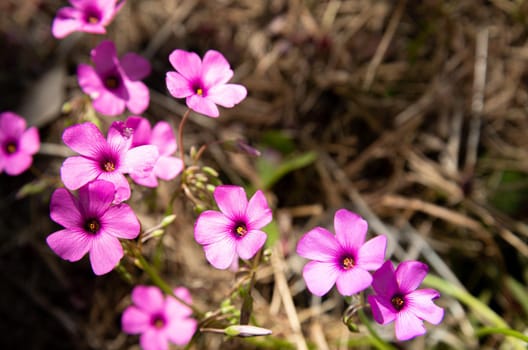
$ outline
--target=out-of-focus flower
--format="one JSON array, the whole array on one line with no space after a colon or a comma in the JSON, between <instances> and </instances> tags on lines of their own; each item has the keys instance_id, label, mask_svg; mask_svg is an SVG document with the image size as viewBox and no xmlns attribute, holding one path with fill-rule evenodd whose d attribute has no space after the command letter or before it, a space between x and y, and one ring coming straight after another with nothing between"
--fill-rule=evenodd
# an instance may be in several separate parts
<instances>
[{"instance_id":1,"label":"out-of-focus flower","mask_svg":"<svg viewBox=\"0 0 528 350\"><path fill-rule=\"evenodd\" d=\"M61 39L72 33L77 31L95 34L106 34L106 27L111 21L124 4L125 0L120 1L110 0L68 0L73 7L64 7L59 10L52 24L52 33L54 37Z\"/></svg>"},{"instance_id":2,"label":"out-of-focus flower","mask_svg":"<svg viewBox=\"0 0 528 350\"><path fill-rule=\"evenodd\" d=\"M135 182L141 185L149 187L158 187L158 182L157 178L168 181L173 179L183 170L183 161L179 158L172 156L177 149L177 145L173 130L169 123L165 121L159 121L152 129L148 120L138 116L130 116L125 123L127 128L132 129L132 148L144 145L153 145L157 147L160 155L155 165L153 170L148 176L140 177L135 174L130 174Z\"/></svg>"},{"instance_id":3,"label":"out-of-focus flower","mask_svg":"<svg viewBox=\"0 0 528 350\"><path fill-rule=\"evenodd\" d=\"M159 156L157 147L152 145L139 146L131 149L132 138L123 127L124 122L113 122L109 130L106 141L98 128L91 121L69 127L64 132L62 137L65 144L81 155L66 158L61 168L61 178L67 188L71 190L75 190L96 179L102 179L113 183L116 188L115 202L120 202L130 198L130 186L124 174L129 173L139 178L149 176Z\"/></svg>"},{"instance_id":4,"label":"out-of-focus flower","mask_svg":"<svg viewBox=\"0 0 528 350\"><path fill-rule=\"evenodd\" d=\"M195 240L204 247L206 258L213 266L219 269L225 269L233 265L238 258L251 259L264 244L267 238L267 234L260 230L272 220L272 213L262 192L258 190L248 202L246 194L241 186L222 185L215 188L214 197L220 211L208 210L201 213L195 224L194 230Z\"/></svg>"},{"instance_id":5,"label":"out-of-focus flower","mask_svg":"<svg viewBox=\"0 0 528 350\"><path fill-rule=\"evenodd\" d=\"M176 70L176 72L171 71L166 74L166 81L167 87L172 96L176 98L186 98L186 103L188 107L196 112L203 114L210 117L219 117L219 111L216 105L230 108L242 101L247 96L247 91L244 86L237 84L227 84L233 75L230 65L222 54L214 50L210 50L206 52L202 61L199 56L195 53L182 50L174 50L169 57L169 61Z\"/></svg>"},{"instance_id":6,"label":"out-of-focus flower","mask_svg":"<svg viewBox=\"0 0 528 350\"><path fill-rule=\"evenodd\" d=\"M340 209L335 213L334 222L335 236L327 230L321 227L316 227L304 235L298 243L296 252L301 256L312 260L303 267L303 277L309 290L314 294L320 296L326 294L335 283L339 292L343 295L348 296L368 288L372 282L372 275L367 271L376 269L383 265L387 241L385 236L378 236L364 243L368 226L367 222L358 215L345 209Z\"/></svg>"},{"instance_id":7,"label":"out-of-focus flower","mask_svg":"<svg viewBox=\"0 0 528 350\"><path fill-rule=\"evenodd\" d=\"M395 321L395 332L397 340L404 341L425 334L426 330L423 325L423 319L434 325L438 324L443 320L444 310L432 302L441 295L434 289L417 289L425 277L428 271L427 265L417 261L408 261L402 262L395 271L390 261L386 261L381 268L374 273L373 288L377 295L367 296L369 301L375 321L384 325Z\"/></svg>"},{"instance_id":8,"label":"out-of-focus flower","mask_svg":"<svg viewBox=\"0 0 528 350\"><path fill-rule=\"evenodd\" d=\"M0 114L0 172L4 171L9 175L19 175L30 167L33 160L33 156L38 150L40 146L40 140L37 127L31 127L26 130L26 122L24 118L12 112L4 112Z\"/></svg>"},{"instance_id":9,"label":"out-of-focus flower","mask_svg":"<svg viewBox=\"0 0 528 350\"><path fill-rule=\"evenodd\" d=\"M54 252L62 258L71 262L80 260L85 254L89 253L92 269L97 276L110 272L119 262L123 256L123 250L118 238L133 239L138 236L140 229L139 221L130 207L125 204L112 205L115 189L112 183L101 180L96 180L79 189L79 197L77 198L65 189L61 188L55 190L51 198L50 207L51 219L65 228L53 233L47 237L47 243Z\"/></svg>"},{"instance_id":10,"label":"out-of-focus flower","mask_svg":"<svg viewBox=\"0 0 528 350\"><path fill-rule=\"evenodd\" d=\"M94 109L101 114L109 116L115 116L124 112L127 107L132 113L139 114L143 113L148 107L150 97L148 88L141 80L150 74L151 67L149 62L142 57L134 53L128 53L123 55L120 60L117 56L114 43L110 41L104 41L91 51L91 57L95 67L85 64L80 64L77 69L78 81L82 90L92 98Z\"/></svg>"},{"instance_id":11,"label":"out-of-focus flower","mask_svg":"<svg viewBox=\"0 0 528 350\"><path fill-rule=\"evenodd\" d=\"M187 306L182 304L174 298L170 296L164 297L159 288L152 286L144 286L140 285L135 287L132 293L132 300L134 304L128 307L124 312L122 316L122 328L125 333L132 334L140 334L140 345L145 350L167 350L169 342L182 346L187 344L191 339L197 328L197 321L190 317L193 311ZM181 299L189 304L193 303L188 289L182 287L174 289L174 294Z\"/></svg>"}]
</instances>

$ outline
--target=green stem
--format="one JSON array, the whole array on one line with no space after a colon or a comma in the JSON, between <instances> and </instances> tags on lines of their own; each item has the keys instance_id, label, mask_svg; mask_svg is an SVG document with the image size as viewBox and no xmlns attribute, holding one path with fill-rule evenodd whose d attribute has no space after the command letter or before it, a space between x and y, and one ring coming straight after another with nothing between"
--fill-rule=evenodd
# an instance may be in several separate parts
<instances>
[{"instance_id":1,"label":"green stem","mask_svg":"<svg viewBox=\"0 0 528 350\"><path fill-rule=\"evenodd\" d=\"M476 332L476 335L479 337L492 334L500 334L513 337L528 343L528 336L515 330L509 328L487 327L483 327Z\"/></svg>"},{"instance_id":2,"label":"green stem","mask_svg":"<svg viewBox=\"0 0 528 350\"><path fill-rule=\"evenodd\" d=\"M191 109L187 109L182 118L179 125L178 130L178 141L177 139L180 155L180 157L183 163L183 166L182 173L185 168L185 161L184 156L185 156L183 140L183 132L184 126L190 114Z\"/></svg>"},{"instance_id":3,"label":"green stem","mask_svg":"<svg viewBox=\"0 0 528 350\"><path fill-rule=\"evenodd\" d=\"M254 287L255 282L256 278L256 274L262 255L262 249L260 249L253 260L253 262L250 273L250 279L247 288L243 301L240 316L240 324L242 325L249 324L250 317L252 312L253 300L251 294L251 292Z\"/></svg>"},{"instance_id":4,"label":"green stem","mask_svg":"<svg viewBox=\"0 0 528 350\"><path fill-rule=\"evenodd\" d=\"M357 313L361 321L366 327L370 333L372 342L375 347L381 350L397 350L397 349L382 339L375 330L372 326L369 320L365 314L362 308L361 308L359 309L358 309Z\"/></svg>"}]
</instances>

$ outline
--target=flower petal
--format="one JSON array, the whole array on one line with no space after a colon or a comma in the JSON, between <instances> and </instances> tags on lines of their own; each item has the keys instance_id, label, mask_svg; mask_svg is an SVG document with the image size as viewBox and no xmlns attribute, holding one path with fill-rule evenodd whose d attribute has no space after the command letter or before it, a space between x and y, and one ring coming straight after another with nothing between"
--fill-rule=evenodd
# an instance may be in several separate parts
<instances>
[{"instance_id":1,"label":"flower petal","mask_svg":"<svg viewBox=\"0 0 528 350\"><path fill-rule=\"evenodd\" d=\"M207 91L207 98L216 104L225 107L230 108L239 103L247 96L247 91L245 87L241 85L237 84L226 84L222 85L218 85L211 88Z\"/></svg>"},{"instance_id":2,"label":"flower petal","mask_svg":"<svg viewBox=\"0 0 528 350\"><path fill-rule=\"evenodd\" d=\"M83 24L81 17L82 13L78 10L73 8L65 7L58 10L57 14L53 21L51 31L52 29L52 34L56 39L61 39L76 31L79 31Z\"/></svg>"},{"instance_id":3,"label":"flower petal","mask_svg":"<svg viewBox=\"0 0 528 350\"><path fill-rule=\"evenodd\" d=\"M152 286L148 286L138 285L133 289L131 298L134 304L139 308L151 314L153 314L161 311L164 307L165 299L160 289L156 287Z\"/></svg>"},{"instance_id":4,"label":"flower petal","mask_svg":"<svg viewBox=\"0 0 528 350\"><path fill-rule=\"evenodd\" d=\"M411 312L406 310L401 310L397 315L395 323L395 330L396 338L400 341L405 341L424 334L426 333L426 329L424 328L423 323L420 319Z\"/></svg>"},{"instance_id":5,"label":"flower petal","mask_svg":"<svg viewBox=\"0 0 528 350\"><path fill-rule=\"evenodd\" d=\"M0 114L0 133L6 138L12 138L19 139L23 134L26 127L26 123L25 119L18 115L12 112L4 112Z\"/></svg>"},{"instance_id":6,"label":"flower petal","mask_svg":"<svg viewBox=\"0 0 528 350\"><path fill-rule=\"evenodd\" d=\"M109 40L102 41L97 47L91 50L91 56L94 63L96 72L100 75L105 75L114 70L119 62L117 57L116 50L115 46L113 42Z\"/></svg>"},{"instance_id":7,"label":"flower petal","mask_svg":"<svg viewBox=\"0 0 528 350\"><path fill-rule=\"evenodd\" d=\"M53 233L47 237L46 241L49 247L61 258L72 262L80 260L91 248L92 244L92 236L89 235L78 229L64 229Z\"/></svg>"},{"instance_id":8,"label":"flower petal","mask_svg":"<svg viewBox=\"0 0 528 350\"><path fill-rule=\"evenodd\" d=\"M334 235L322 227L315 227L304 235L299 241L297 245L297 254L305 258L319 261L332 262L338 257L341 249Z\"/></svg>"},{"instance_id":9,"label":"flower petal","mask_svg":"<svg viewBox=\"0 0 528 350\"><path fill-rule=\"evenodd\" d=\"M198 323L195 319L189 318L185 318L183 319L178 319L177 321L169 323L166 334L167 338L173 343L180 346L183 346L189 343L193 336L197 328Z\"/></svg>"},{"instance_id":10,"label":"flower petal","mask_svg":"<svg viewBox=\"0 0 528 350\"><path fill-rule=\"evenodd\" d=\"M37 127L31 127L23 133L19 143L20 151L27 154L32 155L36 153L40 147L40 139Z\"/></svg>"},{"instance_id":11,"label":"flower petal","mask_svg":"<svg viewBox=\"0 0 528 350\"><path fill-rule=\"evenodd\" d=\"M171 71L166 73L166 85L169 92L173 97L178 98L184 98L192 95L196 92L192 88L191 82L186 78L180 74L176 72Z\"/></svg>"},{"instance_id":12,"label":"flower petal","mask_svg":"<svg viewBox=\"0 0 528 350\"><path fill-rule=\"evenodd\" d=\"M184 77L188 80L193 80L199 78L201 74L202 70L202 63L199 56L193 52L189 52L182 50L174 50L169 56L169 60L173 67Z\"/></svg>"},{"instance_id":13,"label":"flower petal","mask_svg":"<svg viewBox=\"0 0 528 350\"><path fill-rule=\"evenodd\" d=\"M172 126L168 122L164 121L161 121L156 124L152 130L150 141L151 144L157 146L160 153L160 155L169 156L173 154L177 150L177 145L176 140Z\"/></svg>"},{"instance_id":14,"label":"flower petal","mask_svg":"<svg viewBox=\"0 0 528 350\"><path fill-rule=\"evenodd\" d=\"M127 53L121 57L120 62L122 68L128 78L133 81L140 80L146 77L150 74L151 70L151 66L148 60L141 56L137 54L133 53Z\"/></svg>"},{"instance_id":15,"label":"flower petal","mask_svg":"<svg viewBox=\"0 0 528 350\"><path fill-rule=\"evenodd\" d=\"M236 250L238 255L243 259L251 259L264 244L267 238L267 234L259 230L249 230L245 236L241 238L236 241Z\"/></svg>"},{"instance_id":16,"label":"flower petal","mask_svg":"<svg viewBox=\"0 0 528 350\"><path fill-rule=\"evenodd\" d=\"M147 176L152 172L157 161L159 157L159 153L157 147L152 145L144 145L129 149L125 156L123 168L123 172L133 174L138 177L143 177Z\"/></svg>"},{"instance_id":17,"label":"flower petal","mask_svg":"<svg viewBox=\"0 0 528 350\"><path fill-rule=\"evenodd\" d=\"M93 107L97 112L107 116L117 116L125 111L126 104L124 100L115 94L106 90L100 90L98 96L94 98L93 95Z\"/></svg>"},{"instance_id":18,"label":"flower petal","mask_svg":"<svg viewBox=\"0 0 528 350\"><path fill-rule=\"evenodd\" d=\"M92 247L90 251L90 260L93 270L96 275L103 275L113 270L117 265L123 256L123 249L118 239L110 235L102 233L94 237L92 241Z\"/></svg>"},{"instance_id":19,"label":"flower petal","mask_svg":"<svg viewBox=\"0 0 528 350\"><path fill-rule=\"evenodd\" d=\"M349 296L357 293L364 290L370 286L372 282L372 277L370 273L365 270L361 268L356 267L346 271L342 271L339 275L336 281L336 285L339 293L345 296Z\"/></svg>"},{"instance_id":20,"label":"flower petal","mask_svg":"<svg viewBox=\"0 0 528 350\"><path fill-rule=\"evenodd\" d=\"M184 163L180 158L173 157L161 156L156 163L154 168L154 172L155 176L166 181L174 179L178 174L180 174L183 169Z\"/></svg>"},{"instance_id":21,"label":"flower petal","mask_svg":"<svg viewBox=\"0 0 528 350\"><path fill-rule=\"evenodd\" d=\"M77 124L65 129L62 136L63 142L74 151L86 157L97 159L99 156L101 150L106 146L107 142L96 125L90 122L85 122L87 123Z\"/></svg>"},{"instance_id":22,"label":"flower petal","mask_svg":"<svg viewBox=\"0 0 528 350\"><path fill-rule=\"evenodd\" d=\"M146 313L135 306L131 305L125 309L122 315L121 323L123 332L130 334L139 334L144 332L151 327L150 322L151 322L151 318L150 314Z\"/></svg>"},{"instance_id":23,"label":"flower petal","mask_svg":"<svg viewBox=\"0 0 528 350\"><path fill-rule=\"evenodd\" d=\"M140 335L140 345L143 350L168 350L168 343L165 332L159 331L154 328L152 328Z\"/></svg>"},{"instance_id":24,"label":"flower petal","mask_svg":"<svg viewBox=\"0 0 528 350\"><path fill-rule=\"evenodd\" d=\"M139 235L140 229L140 224L132 209L127 204L119 204L110 207L101 217L101 225L103 228L105 233L118 238L133 239Z\"/></svg>"},{"instance_id":25,"label":"flower petal","mask_svg":"<svg viewBox=\"0 0 528 350\"><path fill-rule=\"evenodd\" d=\"M126 101L126 106L132 113L139 114L143 113L147 109L149 105L150 99L150 93L148 88L143 82L139 81L125 81L125 85L128 92L129 97Z\"/></svg>"},{"instance_id":26,"label":"flower petal","mask_svg":"<svg viewBox=\"0 0 528 350\"><path fill-rule=\"evenodd\" d=\"M232 264L233 260L236 255L236 251L235 240L233 237L227 236L211 244L204 246L205 255L207 259L211 265L218 269L227 269Z\"/></svg>"},{"instance_id":27,"label":"flower petal","mask_svg":"<svg viewBox=\"0 0 528 350\"><path fill-rule=\"evenodd\" d=\"M387 240L385 236L378 236L371 239L361 246L358 253L356 264L362 268L366 270L376 270L383 264L385 260L385 256Z\"/></svg>"},{"instance_id":28,"label":"flower petal","mask_svg":"<svg viewBox=\"0 0 528 350\"><path fill-rule=\"evenodd\" d=\"M386 298L392 298L393 295L399 292L399 290L393 266L390 260L387 260L373 275L373 281L372 286L376 293Z\"/></svg>"},{"instance_id":29,"label":"flower petal","mask_svg":"<svg viewBox=\"0 0 528 350\"><path fill-rule=\"evenodd\" d=\"M174 314L180 317L189 316L193 313L192 309L176 300L176 299L169 296L166 300L166 304L167 312L170 315ZM183 287L178 287L173 290L174 294L181 299L189 304L192 304L192 297L188 289Z\"/></svg>"},{"instance_id":30,"label":"flower petal","mask_svg":"<svg viewBox=\"0 0 528 350\"><path fill-rule=\"evenodd\" d=\"M210 50L205 53L203 60L202 67L202 76L204 84L207 88L209 88L216 85L223 84L230 80L233 75L233 71L231 70L230 65L223 55L219 52L214 50Z\"/></svg>"},{"instance_id":31,"label":"flower petal","mask_svg":"<svg viewBox=\"0 0 528 350\"><path fill-rule=\"evenodd\" d=\"M186 98L186 103L189 108L198 113L202 114L206 116L215 118L219 116L219 111L217 107L213 101L208 98L202 96L196 95L192 95Z\"/></svg>"},{"instance_id":32,"label":"flower petal","mask_svg":"<svg viewBox=\"0 0 528 350\"><path fill-rule=\"evenodd\" d=\"M156 188L159 184L159 183L154 172L155 171L153 171L146 176L137 176L133 174L130 174L130 176L135 183L139 185L151 188Z\"/></svg>"},{"instance_id":33,"label":"flower petal","mask_svg":"<svg viewBox=\"0 0 528 350\"><path fill-rule=\"evenodd\" d=\"M53 193L50 202L50 216L53 221L67 228L79 228L82 223L82 217L80 213L77 201L73 195L64 188L58 188Z\"/></svg>"},{"instance_id":34,"label":"flower petal","mask_svg":"<svg viewBox=\"0 0 528 350\"><path fill-rule=\"evenodd\" d=\"M131 147L135 147L143 145L150 144L151 134L151 129L150 122L145 118L138 116L131 116L127 118L125 124L126 128L132 129L132 138L133 138Z\"/></svg>"},{"instance_id":35,"label":"flower petal","mask_svg":"<svg viewBox=\"0 0 528 350\"><path fill-rule=\"evenodd\" d=\"M64 161L60 170L61 178L66 187L71 190L75 190L96 179L101 173L99 165L96 161L80 156L72 156L74 157L69 157Z\"/></svg>"},{"instance_id":36,"label":"flower petal","mask_svg":"<svg viewBox=\"0 0 528 350\"><path fill-rule=\"evenodd\" d=\"M245 216L248 204L247 197L245 191L242 187L238 186L228 185L220 185L215 188L214 193L214 197L219 208L227 217L234 221L243 219L247 219Z\"/></svg>"},{"instance_id":37,"label":"flower petal","mask_svg":"<svg viewBox=\"0 0 528 350\"><path fill-rule=\"evenodd\" d=\"M385 325L395 320L397 315L390 301L383 297L374 295L370 295L367 297L372 311L373 317L376 322L380 324Z\"/></svg>"},{"instance_id":38,"label":"flower petal","mask_svg":"<svg viewBox=\"0 0 528 350\"><path fill-rule=\"evenodd\" d=\"M5 167L5 171L8 175L15 176L20 174L27 170L31 165L33 161L32 156L22 152L16 152L7 157L4 165Z\"/></svg>"},{"instance_id":39,"label":"flower petal","mask_svg":"<svg viewBox=\"0 0 528 350\"><path fill-rule=\"evenodd\" d=\"M245 214L249 226L253 229L259 229L265 226L272 221L272 212L268 205L266 198L262 191L258 190L250 199L247 206Z\"/></svg>"},{"instance_id":40,"label":"flower petal","mask_svg":"<svg viewBox=\"0 0 528 350\"><path fill-rule=\"evenodd\" d=\"M89 94L90 98L94 99L98 97L101 93L101 91L106 90L100 77L93 67L85 64L79 64L77 68L77 75L78 83L84 93Z\"/></svg>"},{"instance_id":41,"label":"flower petal","mask_svg":"<svg viewBox=\"0 0 528 350\"><path fill-rule=\"evenodd\" d=\"M233 224L233 222L223 214L217 211L208 210L201 213L195 222L194 233L195 240L202 245L208 245L222 240L231 235L230 229Z\"/></svg>"},{"instance_id":42,"label":"flower petal","mask_svg":"<svg viewBox=\"0 0 528 350\"><path fill-rule=\"evenodd\" d=\"M400 263L396 270L395 275L398 282L399 288L402 293L407 294L417 289L424 279L428 272L428 266L422 262L414 261L405 261Z\"/></svg>"},{"instance_id":43,"label":"flower petal","mask_svg":"<svg viewBox=\"0 0 528 350\"><path fill-rule=\"evenodd\" d=\"M348 250L349 249L357 253L362 245L364 243L368 227L367 222L357 214L345 209L341 209L336 212L334 219L334 226L336 234L336 237L341 246Z\"/></svg>"},{"instance_id":44,"label":"flower petal","mask_svg":"<svg viewBox=\"0 0 528 350\"><path fill-rule=\"evenodd\" d=\"M85 218L95 218L99 219L108 209L112 202L115 194L115 188L113 184L109 182L101 180L95 180L80 188L79 191L79 207L81 212Z\"/></svg>"},{"instance_id":45,"label":"flower petal","mask_svg":"<svg viewBox=\"0 0 528 350\"><path fill-rule=\"evenodd\" d=\"M440 307L434 304L432 300L437 298L441 295L435 290L431 289L422 289L413 291L406 295L405 299L407 304L407 308L411 311L418 317L429 322L430 323L435 325L439 324L442 320L444 315L444 310Z\"/></svg>"},{"instance_id":46,"label":"flower petal","mask_svg":"<svg viewBox=\"0 0 528 350\"><path fill-rule=\"evenodd\" d=\"M99 175L98 179L107 181L113 183L115 188L115 194L113 203L116 204L126 200L130 198L131 192L130 186L125 176L121 173L117 171L112 172L103 172Z\"/></svg>"},{"instance_id":47,"label":"flower petal","mask_svg":"<svg viewBox=\"0 0 528 350\"><path fill-rule=\"evenodd\" d=\"M334 262L327 262L311 261L304 266L303 271L303 277L305 281L306 285L310 292L318 296L322 296L328 292L332 287L335 283L339 275L339 271Z\"/></svg>"}]
</instances>

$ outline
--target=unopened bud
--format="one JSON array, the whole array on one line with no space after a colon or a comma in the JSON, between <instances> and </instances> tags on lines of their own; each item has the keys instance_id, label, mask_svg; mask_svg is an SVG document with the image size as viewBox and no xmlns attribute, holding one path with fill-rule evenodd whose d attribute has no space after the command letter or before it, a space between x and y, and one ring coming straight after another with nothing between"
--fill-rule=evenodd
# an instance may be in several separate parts
<instances>
[{"instance_id":1,"label":"unopened bud","mask_svg":"<svg viewBox=\"0 0 528 350\"><path fill-rule=\"evenodd\" d=\"M161 222L161 227L166 227L172 223L176 219L176 215L172 214L174 215L169 215L163 218Z\"/></svg>"},{"instance_id":2,"label":"unopened bud","mask_svg":"<svg viewBox=\"0 0 528 350\"><path fill-rule=\"evenodd\" d=\"M228 327L224 329L224 333L229 336L247 337L260 336L264 336L272 334L272 331L268 329L249 325L234 325Z\"/></svg>"}]
</instances>

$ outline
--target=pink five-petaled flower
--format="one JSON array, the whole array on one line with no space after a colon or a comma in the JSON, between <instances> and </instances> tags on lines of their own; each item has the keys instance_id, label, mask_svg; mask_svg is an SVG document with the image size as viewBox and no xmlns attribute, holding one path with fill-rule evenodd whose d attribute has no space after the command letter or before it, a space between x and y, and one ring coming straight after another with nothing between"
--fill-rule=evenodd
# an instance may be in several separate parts
<instances>
[{"instance_id":1,"label":"pink five-petaled flower","mask_svg":"<svg viewBox=\"0 0 528 350\"><path fill-rule=\"evenodd\" d=\"M170 71L166 75L166 84L169 91L174 98L186 98L186 103L188 107L196 112L203 114L210 117L219 117L219 111L216 104L230 108L242 101L247 96L247 91L244 86L237 84L227 84L233 75L230 65L222 54L214 50L209 50L205 54L202 62L196 53L179 50L175 50L170 55L168 59L177 72Z\"/></svg>"},{"instance_id":2,"label":"pink five-petaled flower","mask_svg":"<svg viewBox=\"0 0 528 350\"><path fill-rule=\"evenodd\" d=\"M145 350L167 350L169 342L182 346L187 344L190 340L195 332L197 327L197 321L190 317L193 311L187 306L182 304L174 298L170 296L164 297L159 288L152 286L144 286L140 285L135 287L132 293L132 300L134 304L128 307L124 312L122 316L122 328L125 333L132 334L140 334L140 345ZM173 291L176 296L191 305L192 300L189 291L183 287L179 287Z\"/></svg>"},{"instance_id":3,"label":"pink five-petaled flower","mask_svg":"<svg viewBox=\"0 0 528 350\"><path fill-rule=\"evenodd\" d=\"M150 175L159 156L157 146L147 145L131 148L132 137L128 134L123 126L123 122L117 121L111 124L106 141L96 125L90 122L74 125L65 130L62 137L65 144L81 155L66 158L61 168L61 178L67 188L71 190L75 190L96 179L102 179L113 183L116 188L115 203L129 199L131 193L129 184L124 175L126 173L133 174L137 177L145 177Z\"/></svg>"},{"instance_id":4,"label":"pink five-petaled flower","mask_svg":"<svg viewBox=\"0 0 528 350\"><path fill-rule=\"evenodd\" d=\"M101 275L109 272L116 266L123 256L123 250L118 238L133 239L139 235L140 225L137 218L131 208L125 204L112 205L115 189L112 183L101 180L96 180L79 189L78 199L64 188L55 189L50 202L50 215L52 220L65 227L47 237L47 242L51 249L63 259L74 262L80 260L85 254L89 252L92 269L96 275Z\"/></svg>"},{"instance_id":5,"label":"pink five-petaled flower","mask_svg":"<svg viewBox=\"0 0 528 350\"><path fill-rule=\"evenodd\" d=\"M61 39L76 31L85 32L95 34L106 34L105 28L111 21L124 4L125 0L118 3L114 0L70 0L69 2L74 7L66 7L59 9L52 25L52 33L54 37Z\"/></svg>"},{"instance_id":6,"label":"pink five-petaled flower","mask_svg":"<svg viewBox=\"0 0 528 350\"><path fill-rule=\"evenodd\" d=\"M169 123L165 121L159 121L152 129L148 120L138 116L130 116L125 123L126 127L132 129L132 148L148 144L156 146L160 155L156 163L152 172L146 177L139 177L132 173L131 176L135 182L141 185L149 187L158 187L158 178L168 181L173 179L183 170L183 161L179 158L172 156L177 149L177 145L173 130Z\"/></svg>"},{"instance_id":7,"label":"pink five-petaled flower","mask_svg":"<svg viewBox=\"0 0 528 350\"><path fill-rule=\"evenodd\" d=\"M151 67L149 62L142 57L134 53L127 53L119 59L116 54L116 49L114 43L110 41L104 41L91 51L91 56L96 68L89 65L83 64L79 65L77 71L79 85L85 93L89 95L93 100L94 109L101 114L109 116L115 116L123 113L126 106L132 113L139 114L145 111L149 104L149 91L147 87L141 80L150 74ZM106 0L111 2L114 0Z\"/></svg>"},{"instance_id":8,"label":"pink five-petaled flower","mask_svg":"<svg viewBox=\"0 0 528 350\"><path fill-rule=\"evenodd\" d=\"M30 167L33 160L33 156L38 150L40 146L40 140L37 128L31 127L26 130L26 122L23 118L16 114L11 112L0 113L0 172L4 171L9 175L19 175Z\"/></svg>"},{"instance_id":9,"label":"pink five-petaled flower","mask_svg":"<svg viewBox=\"0 0 528 350\"><path fill-rule=\"evenodd\" d=\"M395 271L391 262L387 260L381 268L374 273L373 288L377 295L369 295L368 299L375 321L384 325L395 321L395 330L396 338L401 341L407 340L417 336L425 334L426 330L423 325L423 319L436 326L443 320L444 310L432 302L441 295L434 289L426 289L416 290L425 277L428 271L427 265L417 261L406 261L401 263Z\"/></svg>"},{"instance_id":10,"label":"pink five-petaled flower","mask_svg":"<svg viewBox=\"0 0 528 350\"><path fill-rule=\"evenodd\" d=\"M340 209L335 213L334 222L335 236L327 230L321 227L316 227L304 235L298 243L297 252L300 256L313 260L305 265L303 269L303 277L309 290L314 294L320 296L326 294L335 283L339 292L346 296L354 294L369 287L372 282L372 277L368 270L375 270L383 264L387 242L385 236L378 236L364 243L368 226L367 222L358 215L345 209Z\"/></svg>"},{"instance_id":11,"label":"pink five-petaled flower","mask_svg":"<svg viewBox=\"0 0 528 350\"><path fill-rule=\"evenodd\" d=\"M195 240L204 247L206 258L213 266L219 269L225 269L236 263L238 258L251 259L264 244L267 238L267 234L260 230L272 220L272 212L262 191L257 191L248 202L246 194L242 187L227 185L222 185L215 188L214 196L220 211L209 210L201 213L196 222L194 230Z\"/></svg>"}]
</instances>

